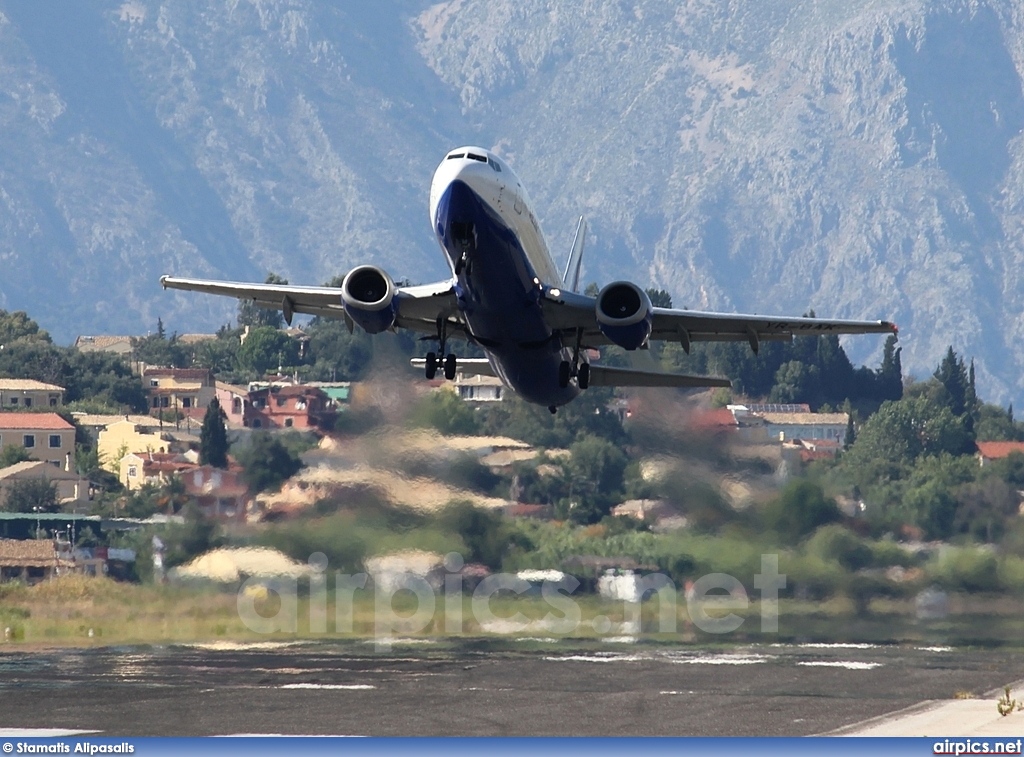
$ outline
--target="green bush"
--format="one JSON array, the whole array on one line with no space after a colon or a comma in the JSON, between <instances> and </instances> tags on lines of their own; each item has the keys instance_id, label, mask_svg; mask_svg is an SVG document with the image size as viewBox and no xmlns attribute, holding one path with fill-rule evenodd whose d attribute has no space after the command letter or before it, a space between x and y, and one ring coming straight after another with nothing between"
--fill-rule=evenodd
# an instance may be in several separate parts
<instances>
[{"instance_id":1,"label":"green bush","mask_svg":"<svg viewBox=\"0 0 1024 757\"><path fill-rule=\"evenodd\" d=\"M892 540L884 539L869 544L872 554L872 566L877 567L889 567L893 566L912 567L917 561L915 555Z\"/></svg>"},{"instance_id":2,"label":"green bush","mask_svg":"<svg viewBox=\"0 0 1024 757\"><path fill-rule=\"evenodd\" d=\"M867 567L873 562L873 552L866 542L845 527L837 524L831 524L819 528L807 541L805 547L808 554L814 555L824 560L835 560L847 570L854 571Z\"/></svg>"},{"instance_id":3,"label":"green bush","mask_svg":"<svg viewBox=\"0 0 1024 757\"><path fill-rule=\"evenodd\" d=\"M991 551L974 547L951 547L945 549L927 564L926 571L930 578L945 588L956 591L994 591L999 588L998 565L996 557Z\"/></svg>"},{"instance_id":4,"label":"green bush","mask_svg":"<svg viewBox=\"0 0 1024 757\"><path fill-rule=\"evenodd\" d=\"M1009 591L1016 592L1024 592L1024 558L1011 555L1007 555L999 559L997 567L997 575L1000 583L1003 588Z\"/></svg>"},{"instance_id":5,"label":"green bush","mask_svg":"<svg viewBox=\"0 0 1024 757\"><path fill-rule=\"evenodd\" d=\"M821 487L815 483L802 478L789 483L774 501L768 503L763 512L763 518L768 529L795 543L821 526L839 521L841 514L835 501L827 497Z\"/></svg>"}]
</instances>

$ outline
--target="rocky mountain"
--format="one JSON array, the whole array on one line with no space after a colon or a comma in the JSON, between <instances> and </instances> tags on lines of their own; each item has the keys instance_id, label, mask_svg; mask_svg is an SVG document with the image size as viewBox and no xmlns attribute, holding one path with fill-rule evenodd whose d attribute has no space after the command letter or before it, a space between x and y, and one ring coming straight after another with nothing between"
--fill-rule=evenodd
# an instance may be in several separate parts
<instances>
[{"instance_id":1,"label":"rocky mountain","mask_svg":"<svg viewBox=\"0 0 1024 757\"><path fill-rule=\"evenodd\" d=\"M303 0L99 0L85 4L0 2L0 309L26 309L63 342L82 332L136 332L154 327L158 316L177 331L211 328L232 318L231 303L158 290L161 272L259 280L271 269L295 282L319 283L359 262L378 261L398 278L426 281L445 273L425 216L430 173L449 146L474 142L502 151L527 185L557 258L565 257L578 213L587 214L592 230L585 266L587 281L625 277L670 290L680 306L893 319L900 324L904 366L923 378L949 345L975 359L982 396L1004 402L1024 399L1024 92L1024 6L1007 0L798 0L788 3L647 0L568 3L551 0L383 0L332 4ZM854 359L877 361L882 341L864 337L847 343Z\"/></svg>"}]
</instances>

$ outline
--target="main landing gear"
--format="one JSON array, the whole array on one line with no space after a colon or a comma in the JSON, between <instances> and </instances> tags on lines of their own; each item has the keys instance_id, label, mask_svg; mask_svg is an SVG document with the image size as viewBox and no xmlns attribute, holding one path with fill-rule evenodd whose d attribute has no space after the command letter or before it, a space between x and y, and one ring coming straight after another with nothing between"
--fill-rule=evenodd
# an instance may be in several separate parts
<instances>
[{"instance_id":1,"label":"main landing gear","mask_svg":"<svg viewBox=\"0 0 1024 757\"><path fill-rule=\"evenodd\" d=\"M443 366L443 374L445 379L454 380L457 369L457 357L453 354L445 355L447 335L447 321L444 317L437 320L439 348L440 355L434 352L428 352L425 359L425 376L429 381L435 378L438 368Z\"/></svg>"},{"instance_id":2,"label":"main landing gear","mask_svg":"<svg viewBox=\"0 0 1024 757\"><path fill-rule=\"evenodd\" d=\"M562 361L559 366L558 380L560 388L567 388L571 378L576 377L578 386L582 390L589 388L590 374L590 366L587 361L580 362L580 353L582 344L583 329L577 329L572 361Z\"/></svg>"}]
</instances>

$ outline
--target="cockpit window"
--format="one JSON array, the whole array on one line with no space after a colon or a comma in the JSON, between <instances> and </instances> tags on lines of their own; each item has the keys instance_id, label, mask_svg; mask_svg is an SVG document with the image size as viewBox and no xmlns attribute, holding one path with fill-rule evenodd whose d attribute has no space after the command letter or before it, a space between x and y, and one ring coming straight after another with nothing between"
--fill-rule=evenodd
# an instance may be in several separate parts
<instances>
[{"instance_id":1,"label":"cockpit window","mask_svg":"<svg viewBox=\"0 0 1024 757\"><path fill-rule=\"evenodd\" d=\"M471 153L467 153L466 157L480 162L484 162L484 163L488 162L486 157L477 154Z\"/></svg>"},{"instance_id":2,"label":"cockpit window","mask_svg":"<svg viewBox=\"0 0 1024 757\"><path fill-rule=\"evenodd\" d=\"M446 159L450 160L453 159L460 159L465 157L465 153L453 153L448 155Z\"/></svg>"},{"instance_id":3,"label":"cockpit window","mask_svg":"<svg viewBox=\"0 0 1024 757\"><path fill-rule=\"evenodd\" d=\"M501 172L501 167L497 160L491 157L488 162L492 169L497 172Z\"/></svg>"}]
</instances>

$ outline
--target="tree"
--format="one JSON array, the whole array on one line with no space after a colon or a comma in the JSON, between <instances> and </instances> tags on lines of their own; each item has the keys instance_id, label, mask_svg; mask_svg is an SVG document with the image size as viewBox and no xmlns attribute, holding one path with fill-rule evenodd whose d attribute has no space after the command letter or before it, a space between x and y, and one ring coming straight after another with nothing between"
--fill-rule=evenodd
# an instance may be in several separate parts
<instances>
[{"instance_id":1,"label":"tree","mask_svg":"<svg viewBox=\"0 0 1024 757\"><path fill-rule=\"evenodd\" d=\"M35 459L29 453L25 447L17 444L7 444L0 447L0 469L14 465L21 462L29 461Z\"/></svg>"},{"instance_id":2,"label":"tree","mask_svg":"<svg viewBox=\"0 0 1024 757\"><path fill-rule=\"evenodd\" d=\"M970 451L971 443L962 417L955 417L949 407L940 406L923 396L885 402L877 412L863 424L851 449L844 455L842 464L852 470L859 466L866 470L882 465L895 468L912 465L921 455L937 455L944 452L953 455L959 455Z\"/></svg>"},{"instance_id":3,"label":"tree","mask_svg":"<svg viewBox=\"0 0 1024 757\"><path fill-rule=\"evenodd\" d=\"M961 416L966 412L967 408L968 391L969 385L967 372L963 361L950 346L945 356L933 375L945 388L948 394L950 408L955 416Z\"/></svg>"},{"instance_id":4,"label":"tree","mask_svg":"<svg viewBox=\"0 0 1024 757\"><path fill-rule=\"evenodd\" d=\"M296 453L292 452L276 438L266 431L254 433L248 446L238 451L236 455L244 470L243 476L252 492L259 492L279 488L282 483L300 470L304 466Z\"/></svg>"},{"instance_id":5,"label":"tree","mask_svg":"<svg viewBox=\"0 0 1024 757\"><path fill-rule=\"evenodd\" d=\"M473 434L477 432L478 426L473 409L453 392L442 389L429 394L420 401L412 412L412 422L414 426L433 428L446 435Z\"/></svg>"},{"instance_id":6,"label":"tree","mask_svg":"<svg viewBox=\"0 0 1024 757\"><path fill-rule=\"evenodd\" d=\"M611 509L620 499L624 486L624 474L628 462L622 451L612 443L595 436L586 436L570 446L570 456L565 468L570 487L570 504L569 518L578 523L593 523L608 515Z\"/></svg>"},{"instance_id":7,"label":"tree","mask_svg":"<svg viewBox=\"0 0 1024 757\"><path fill-rule=\"evenodd\" d=\"M29 513L38 511L45 512L58 512L60 507L57 497L56 485L44 478L16 479L9 487L4 507L9 512Z\"/></svg>"},{"instance_id":8,"label":"tree","mask_svg":"<svg viewBox=\"0 0 1024 757\"><path fill-rule=\"evenodd\" d=\"M653 288L648 288L646 291L654 307L667 308L671 308L673 307L671 295L666 290Z\"/></svg>"},{"instance_id":9,"label":"tree","mask_svg":"<svg viewBox=\"0 0 1024 757\"><path fill-rule=\"evenodd\" d=\"M458 533L468 550L465 560L482 563L492 569L499 569L510 540L508 530L502 518L494 512L475 507L472 503L460 501L449 503L441 512L439 518L441 525L448 530Z\"/></svg>"},{"instance_id":10,"label":"tree","mask_svg":"<svg viewBox=\"0 0 1024 757\"><path fill-rule=\"evenodd\" d=\"M47 332L40 329L38 323L28 317L27 313L23 311L10 312L0 309L0 345L8 346L17 341L26 342L39 342L50 343L51 339Z\"/></svg>"},{"instance_id":11,"label":"tree","mask_svg":"<svg viewBox=\"0 0 1024 757\"><path fill-rule=\"evenodd\" d=\"M284 321L282 314L279 310L257 307L252 301L242 300L239 303L237 323L240 328L247 326L254 328L259 327L267 327L278 329L283 325ZM270 271L265 280L265 284L289 284L288 280Z\"/></svg>"},{"instance_id":12,"label":"tree","mask_svg":"<svg viewBox=\"0 0 1024 757\"><path fill-rule=\"evenodd\" d=\"M201 465L211 465L217 468L226 469L228 465L228 460L227 456L228 446L225 422L226 416L217 399L213 397L205 413L200 435L200 452L199 461Z\"/></svg>"},{"instance_id":13,"label":"tree","mask_svg":"<svg viewBox=\"0 0 1024 757\"><path fill-rule=\"evenodd\" d=\"M258 326L250 330L237 352L236 358L241 369L252 371L259 375L279 366L292 366L298 362L298 344L296 340L274 326Z\"/></svg>"},{"instance_id":14,"label":"tree","mask_svg":"<svg viewBox=\"0 0 1024 757\"><path fill-rule=\"evenodd\" d=\"M795 480L787 485L776 499L766 505L763 515L766 524L769 529L795 542L824 525L837 522L841 519L841 514L835 501L827 497L820 486L808 480Z\"/></svg>"},{"instance_id":15,"label":"tree","mask_svg":"<svg viewBox=\"0 0 1024 757\"><path fill-rule=\"evenodd\" d=\"M897 347L897 338L896 334L891 334L886 340L884 347L882 364L878 373L879 395L880 400L898 400L902 398L903 391L901 359L900 355L902 348Z\"/></svg>"}]
</instances>

